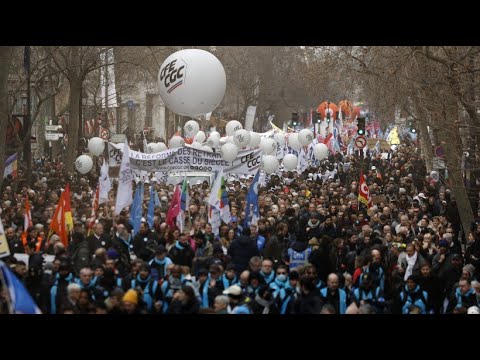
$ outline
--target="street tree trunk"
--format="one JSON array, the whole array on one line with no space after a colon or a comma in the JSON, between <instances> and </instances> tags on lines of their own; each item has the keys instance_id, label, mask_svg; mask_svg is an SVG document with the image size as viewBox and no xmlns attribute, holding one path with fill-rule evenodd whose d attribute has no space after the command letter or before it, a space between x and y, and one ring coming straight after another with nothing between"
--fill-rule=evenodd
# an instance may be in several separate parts
<instances>
[{"instance_id":1,"label":"street tree trunk","mask_svg":"<svg viewBox=\"0 0 480 360\"><path fill-rule=\"evenodd\" d=\"M80 113L79 104L81 100L82 86L82 81L75 79L70 79L69 109L68 137L68 142L66 152L66 162L65 160L66 171L73 174L75 168L74 165L77 156L78 144L78 135L79 131Z\"/></svg>"},{"instance_id":2,"label":"street tree trunk","mask_svg":"<svg viewBox=\"0 0 480 360\"><path fill-rule=\"evenodd\" d=\"M12 56L12 47L6 46L0 46L0 188L2 187L3 181L4 167L6 147L6 132L8 124L9 113L8 104L8 81L9 67L11 62Z\"/></svg>"}]
</instances>

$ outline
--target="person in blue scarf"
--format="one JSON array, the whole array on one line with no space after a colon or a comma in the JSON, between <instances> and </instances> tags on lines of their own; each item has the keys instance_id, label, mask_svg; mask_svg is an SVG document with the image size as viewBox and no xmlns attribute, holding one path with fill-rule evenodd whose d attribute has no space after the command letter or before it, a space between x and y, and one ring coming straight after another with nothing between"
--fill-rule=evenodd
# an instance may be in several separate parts
<instances>
[{"instance_id":1,"label":"person in blue scarf","mask_svg":"<svg viewBox=\"0 0 480 360\"><path fill-rule=\"evenodd\" d=\"M189 234L180 234L180 238L170 250L168 254L172 261L176 264L182 266L187 266L191 268L192 266L193 259L195 256L194 252L190 245L189 240Z\"/></svg>"},{"instance_id":2,"label":"person in blue scarf","mask_svg":"<svg viewBox=\"0 0 480 360\"><path fill-rule=\"evenodd\" d=\"M273 261L269 259L264 259L262 263L261 269L259 273L262 284L269 285L274 281L275 277L275 273L273 270Z\"/></svg>"},{"instance_id":3,"label":"person in blue scarf","mask_svg":"<svg viewBox=\"0 0 480 360\"><path fill-rule=\"evenodd\" d=\"M148 313L156 312L160 312L162 307L162 293L157 281L152 278L150 274L150 269L148 265L142 264L137 275L131 282L131 289L135 289L142 295L142 299L144 303L146 309Z\"/></svg>"},{"instance_id":4,"label":"person in blue scarf","mask_svg":"<svg viewBox=\"0 0 480 360\"><path fill-rule=\"evenodd\" d=\"M224 274L222 275L221 280L223 287L222 291L237 283L238 282L238 278L235 271L235 265L231 263L227 265L227 266Z\"/></svg>"},{"instance_id":5,"label":"person in blue scarf","mask_svg":"<svg viewBox=\"0 0 480 360\"><path fill-rule=\"evenodd\" d=\"M283 265L279 265L276 272L276 277L274 281L269 284L271 285L269 285L273 292L273 296L276 300L278 297L283 298L285 295L285 289L289 286L288 283L288 271L287 266Z\"/></svg>"},{"instance_id":6,"label":"person in blue scarf","mask_svg":"<svg viewBox=\"0 0 480 360\"><path fill-rule=\"evenodd\" d=\"M167 249L162 245L158 245L155 250L155 257L148 263L150 267L151 271L151 275L154 280L163 280L167 274L167 270L169 265L173 263L171 259L167 255Z\"/></svg>"}]
</instances>

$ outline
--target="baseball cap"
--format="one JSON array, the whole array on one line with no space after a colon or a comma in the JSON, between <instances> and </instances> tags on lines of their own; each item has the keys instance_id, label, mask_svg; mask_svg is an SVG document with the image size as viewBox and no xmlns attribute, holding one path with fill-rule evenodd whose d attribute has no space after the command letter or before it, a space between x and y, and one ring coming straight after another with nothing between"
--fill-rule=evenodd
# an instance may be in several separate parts
<instances>
[{"instance_id":1,"label":"baseball cap","mask_svg":"<svg viewBox=\"0 0 480 360\"><path fill-rule=\"evenodd\" d=\"M472 306L468 308L467 313L468 314L480 314L480 308L476 306Z\"/></svg>"},{"instance_id":2,"label":"baseball cap","mask_svg":"<svg viewBox=\"0 0 480 360\"><path fill-rule=\"evenodd\" d=\"M242 290L240 286L236 285L232 285L227 289L223 291L223 294L226 295L235 296L239 296L242 294Z\"/></svg>"},{"instance_id":3,"label":"baseball cap","mask_svg":"<svg viewBox=\"0 0 480 360\"><path fill-rule=\"evenodd\" d=\"M426 195L425 197L424 193L419 193L418 196L419 198L426 199Z\"/></svg>"}]
</instances>

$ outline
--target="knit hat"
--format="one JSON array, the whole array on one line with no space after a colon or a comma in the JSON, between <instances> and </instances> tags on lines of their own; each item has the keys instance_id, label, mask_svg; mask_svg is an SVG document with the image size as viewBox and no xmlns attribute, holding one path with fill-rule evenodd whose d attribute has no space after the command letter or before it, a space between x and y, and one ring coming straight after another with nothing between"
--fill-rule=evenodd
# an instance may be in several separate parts
<instances>
[{"instance_id":1,"label":"knit hat","mask_svg":"<svg viewBox=\"0 0 480 360\"><path fill-rule=\"evenodd\" d=\"M462 270L465 271L467 271L470 275L471 278L474 274L475 272L475 268L472 264L468 264L464 266Z\"/></svg>"},{"instance_id":2,"label":"knit hat","mask_svg":"<svg viewBox=\"0 0 480 360\"><path fill-rule=\"evenodd\" d=\"M131 289L127 291L123 297L123 301L126 302L132 303L136 305L138 304L138 295L136 291L132 289Z\"/></svg>"},{"instance_id":3,"label":"knit hat","mask_svg":"<svg viewBox=\"0 0 480 360\"><path fill-rule=\"evenodd\" d=\"M119 258L119 255L117 251L113 249L111 249L107 251L107 254L109 259L113 259L114 260Z\"/></svg>"}]
</instances>

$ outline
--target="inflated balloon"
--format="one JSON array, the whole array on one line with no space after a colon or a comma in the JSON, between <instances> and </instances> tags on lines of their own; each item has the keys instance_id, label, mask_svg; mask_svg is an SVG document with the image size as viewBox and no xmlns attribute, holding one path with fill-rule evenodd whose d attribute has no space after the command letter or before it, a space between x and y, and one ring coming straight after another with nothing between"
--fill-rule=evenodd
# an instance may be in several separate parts
<instances>
[{"instance_id":1,"label":"inflated balloon","mask_svg":"<svg viewBox=\"0 0 480 360\"><path fill-rule=\"evenodd\" d=\"M322 143L318 143L320 144L316 144L314 148L314 155L316 159L321 161L326 158L327 158L328 154L328 149L326 145Z\"/></svg>"},{"instance_id":2,"label":"inflated balloon","mask_svg":"<svg viewBox=\"0 0 480 360\"><path fill-rule=\"evenodd\" d=\"M220 61L212 53L199 49L185 49L174 53L167 58L163 63L159 72L159 85L160 95L163 101L168 108L179 115L190 116L199 116L213 111L221 102L224 96L226 87L226 76L225 71Z\"/></svg>"},{"instance_id":3,"label":"inflated balloon","mask_svg":"<svg viewBox=\"0 0 480 360\"><path fill-rule=\"evenodd\" d=\"M243 127L241 123L239 121L235 120L232 120L228 122L225 129L228 136L233 136L235 132L236 131L242 129L243 129Z\"/></svg>"},{"instance_id":4,"label":"inflated balloon","mask_svg":"<svg viewBox=\"0 0 480 360\"><path fill-rule=\"evenodd\" d=\"M170 139L169 143L169 147L171 148L175 148L182 147L185 143L184 139L182 137L178 136L174 136Z\"/></svg>"},{"instance_id":5,"label":"inflated balloon","mask_svg":"<svg viewBox=\"0 0 480 360\"><path fill-rule=\"evenodd\" d=\"M288 140L288 146L298 151L301 149L302 145L299 141L298 138L298 133L293 133L289 135Z\"/></svg>"},{"instance_id":6,"label":"inflated balloon","mask_svg":"<svg viewBox=\"0 0 480 360\"><path fill-rule=\"evenodd\" d=\"M274 136L275 141L280 145L278 146L284 146L285 144L285 133L283 132L276 132Z\"/></svg>"},{"instance_id":7,"label":"inflated balloon","mask_svg":"<svg viewBox=\"0 0 480 360\"><path fill-rule=\"evenodd\" d=\"M102 154L104 150L105 146L104 140L98 137L94 137L89 140L88 145L89 152L95 156L98 156Z\"/></svg>"},{"instance_id":8,"label":"inflated balloon","mask_svg":"<svg viewBox=\"0 0 480 360\"><path fill-rule=\"evenodd\" d=\"M218 146L220 139L220 138L210 136L207 140L205 144L212 148Z\"/></svg>"},{"instance_id":9,"label":"inflated balloon","mask_svg":"<svg viewBox=\"0 0 480 360\"><path fill-rule=\"evenodd\" d=\"M228 137L221 137L219 140L219 145L223 145L226 144Z\"/></svg>"},{"instance_id":10,"label":"inflated balloon","mask_svg":"<svg viewBox=\"0 0 480 360\"><path fill-rule=\"evenodd\" d=\"M260 143L261 139L261 137L258 133L254 132L250 132L250 141L248 145L252 148L256 148Z\"/></svg>"},{"instance_id":11,"label":"inflated balloon","mask_svg":"<svg viewBox=\"0 0 480 360\"><path fill-rule=\"evenodd\" d=\"M204 132L203 131L199 131L196 135L194 139L200 143L201 143L205 142L206 136Z\"/></svg>"},{"instance_id":12,"label":"inflated balloon","mask_svg":"<svg viewBox=\"0 0 480 360\"><path fill-rule=\"evenodd\" d=\"M221 137L220 133L216 131L214 131L210 133L209 137L212 137L220 139Z\"/></svg>"},{"instance_id":13,"label":"inflated balloon","mask_svg":"<svg viewBox=\"0 0 480 360\"><path fill-rule=\"evenodd\" d=\"M234 141L233 136L228 136L226 140L226 143L230 143L235 145L236 147L236 145Z\"/></svg>"},{"instance_id":14,"label":"inflated balloon","mask_svg":"<svg viewBox=\"0 0 480 360\"><path fill-rule=\"evenodd\" d=\"M266 156L277 152L277 144L275 140L271 138L262 138L260 144L260 146L263 150Z\"/></svg>"},{"instance_id":15,"label":"inflated balloon","mask_svg":"<svg viewBox=\"0 0 480 360\"><path fill-rule=\"evenodd\" d=\"M82 174L86 174L92 170L93 166L93 162L91 158L86 155L82 155L77 158L75 162L75 166L76 170Z\"/></svg>"},{"instance_id":16,"label":"inflated balloon","mask_svg":"<svg viewBox=\"0 0 480 360\"><path fill-rule=\"evenodd\" d=\"M311 130L307 129L302 129L298 134L298 139L301 145L306 146L310 144L313 141L314 137L313 133Z\"/></svg>"},{"instance_id":17,"label":"inflated balloon","mask_svg":"<svg viewBox=\"0 0 480 360\"><path fill-rule=\"evenodd\" d=\"M250 132L244 129L240 129L235 132L233 136L234 142L235 144L241 148L242 148L248 145L250 141Z\"/></svg>"},{"instance_id":18,"label":"inflated balloon","mask_svg":"<svg viewBox=\"0 0 480 360\"><path fill-rule=\"evenodd\" d=\"M190 120L186 122L184 126L185 135L189 137L194 137L199 131L200 127L198 123L194 120Z\"/></svg>"},{"instance_id":19,"label":"inflated balloon","mask_svg":"<svg viewBox=\"0 0 480 360\"><path fill-rule=\"evenodd\" d=\"M147 145L147 149L145 149L147 153L154 153L155 151L155 143L148 143Z\"/></svg>"},{"instance_id":20,"label":"inflated balloon","mask_svg":"<svg viewBox=\"0 0 480 360\"><path fill-rule=\"evenodd\" d=\"M235 145L231 143L227 143L222 146L221 151L222 158L227 161L231 161L235 160L238 154L238 147Z\"/></svg>"},{"instance_id":21,"label":"inflated balloon","mask_svg":"<svg viewBox=\"0 0 480 360\"><path fill-rule=\"evenodd\" d=\"M154 146L154 152L159 152L167 150L167 147L165 143L161 142L159 143L155 143Z\"/></svg>"},{"instance_id":22,"label":"inflated balloon","mask_svg":"<svg viewBox=\"0 0 480 360\"><path fill-rule=\"evenodd\" d=\"M206 145L203 145L201 150L209 152L213 152L212 148Z\"/></svg>"},{"instance_id":23,"label":"inflated balloon","mask_svg":"<svg viewBox=\"0 0 480 360\"><path fill-rule=\"evenodd\" d=\"M293 170L297 167L298 163L298 159L296 155L292 154L288 154L284 156L283 161L284 168L287 170Z\"/></svg>"},{"instance_id":24,"label":"inflated balloon","mask_svg":"<svg viewBox=\"0 0 480 360\"><path fill-rule=\"evenodd\" d=\"M265 173L270 174L274 173L277 170L278 166L278 161L275 156L271 155L264 155L262 159L262 166Z\"/></svg>"},{"instance_id":25,"label":"inflated balloon","mask_svg":"<svg viewBox=\"0 0 480 360\"><path fill-rule=\"evenodd\" d=\"M191 145L192 148L198 149L202 149L202 144L197 141L194 141Z\"/></svg>"}]
</instances>

